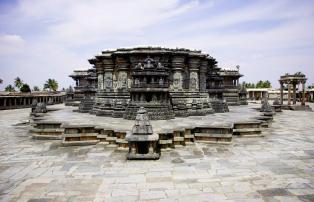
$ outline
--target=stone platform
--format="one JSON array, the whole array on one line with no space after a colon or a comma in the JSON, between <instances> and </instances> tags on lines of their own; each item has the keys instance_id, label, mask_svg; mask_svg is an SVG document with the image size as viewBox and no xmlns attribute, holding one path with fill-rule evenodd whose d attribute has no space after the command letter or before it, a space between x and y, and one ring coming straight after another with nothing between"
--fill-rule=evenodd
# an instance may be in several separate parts
<instances>
[{"instance_id":1,"label":"stone platform","mask_svg":"<svg viewBox=\"0 0 314 202\"><path fill-rule=\"evenodd\" d=\"M102 144L80 147L62 147L59 140L33 140L28 132L30 126L26 124L29 114L29 109L0 111L0 201L151 201L288 201L314 201L314 177L313 173L314 155L314 126L308 121L314 118L314 112L292 111L285 111L276 114L271 127L264 133L266 137L256 138L234 138L232 145L223 145L196 143L180 148L163 151L161 157L158 161L126 161L125 156L126 152L114 148L106 147ZM151 121L155 130L172 129L178 128L183 125L201 124L211 122L225 122L256 117L261 114L253 109L254 105L230 107L230 113L209 115L204 117L189 117L185 119L175 119L168 121ZM112 119L85 114L73 113L71 108L60 106L58 111L49 112L45 117L55 121L66 121L72 124L85 124L98 123L104 126L110 126L129 129L135 122L121 119Z\"/></svg>"}]
</instances>

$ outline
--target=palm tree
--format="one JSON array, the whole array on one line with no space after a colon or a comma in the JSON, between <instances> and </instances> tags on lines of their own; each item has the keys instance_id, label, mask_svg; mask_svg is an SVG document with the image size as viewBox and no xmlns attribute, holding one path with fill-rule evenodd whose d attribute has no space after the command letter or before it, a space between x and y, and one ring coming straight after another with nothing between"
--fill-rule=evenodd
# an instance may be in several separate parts
<instances>
[{"instance_id":1,"label":"palm tree","mask_svg":"<svg viewBox=\"0 0 314 202\"><path fill-rule=\"evenodd\" d=\"M58 88L58 82L54 79L48 79L44 85L44 89L48 89L54 91L56 91Z\"/></svg>"},{"instance_id":2,"label":"palm tree","mask_svg":"<svg viewBox=\"0 0 314 202\"><path fill-rule=\"evenodd\" d=\"M15 90L14 86L10 84L9 85L5 87L5 91L8 92L14 92Z\"/></svg>"},{"instance_id":3,"label":"palm tree","mask_svg":"<svg viewBox=\"0 0 314 202\"><path fill-rule=\"evenodd\" d=\"M19 89L22 87L23 83L23 81L18 77L16 77L14 81L15 86Z\"/></svg>"}]
</instances>

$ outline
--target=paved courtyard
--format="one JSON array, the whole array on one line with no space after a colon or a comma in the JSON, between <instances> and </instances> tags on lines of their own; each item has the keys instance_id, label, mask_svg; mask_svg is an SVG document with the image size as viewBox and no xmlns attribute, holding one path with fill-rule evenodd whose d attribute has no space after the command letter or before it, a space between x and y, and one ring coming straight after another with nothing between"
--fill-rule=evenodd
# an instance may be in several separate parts
<instances>
[{"instance_id":1,"label":"paved courtyard","mask_svg":"<svg viewBox=\"0 0 314 202\"><path fill-rule=\"evenodd\" d=\"M159 161L126 161L126 152L106 147L102 145L78 147L61 147L59 141L32 140L28 132L29 126L23 123L28 119L30 109L20 109L18 110L0 111L0 201L159 201L314 201L314 112L307 112L285 111L281 113L277 113L271 128L264 131L265 137L251 138L234 138L232 145L219 145L199 143L170 151L163 152ZM248 106L232 107L230 113L210 115L205 117L192 117L185 119L176 119L168 121L153 121L152 125L156 131L191 124L218 123L249 119L260 114L253 109L254 105ZM64 121L70 123L83 124L88 123L130 129L134 121L99 117L87 114L72 113L72 107L52 106L61 110L50 112L46 115L47 119Z\"/></svg>"}]
</instances>

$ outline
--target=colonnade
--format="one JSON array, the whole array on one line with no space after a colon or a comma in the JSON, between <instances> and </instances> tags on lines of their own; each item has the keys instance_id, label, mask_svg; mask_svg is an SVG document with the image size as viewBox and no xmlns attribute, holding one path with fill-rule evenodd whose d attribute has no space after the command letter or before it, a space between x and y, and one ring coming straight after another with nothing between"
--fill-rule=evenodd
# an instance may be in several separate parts
<instances>
[{"instance_id":1,"label":"colonnade","mask_svg":"<svg viewBox=\"0 0 314 202\"><path fill-rule=\"evenodd\" d=\"M15 95L17 96L13 96L7 95L9 96L0 96L0 110L11 109L21 108L25 108L30 107L33 101L33 100L37 100L37 102L41 102L48 103L49 100L51 100L53 104L56 104L63 103L65 99L65 96L63 95L58 95L50 96L52 95L46 96L21 96Z\"/></svg>"},{"instance_id":2,"label":"colonnade","mask_svg":"<svg viewBox=\"0 0 314 202\"><path fill-rule=\"evenodd\" d=\"M283 94L284 86L286 83L288 90L288 105L291 105L291 98L292 100L292 104L295 105L297 101L296 96L296 86L300 84L302 84L302 94L301 105L305 105L305 99L306 101L305 92L305 84L307 79L303 76L285 75L287 76L282 76L280 80L279 79L280 85L280 92L281 104L283 104Z\"/></svg>"}]
</instances>

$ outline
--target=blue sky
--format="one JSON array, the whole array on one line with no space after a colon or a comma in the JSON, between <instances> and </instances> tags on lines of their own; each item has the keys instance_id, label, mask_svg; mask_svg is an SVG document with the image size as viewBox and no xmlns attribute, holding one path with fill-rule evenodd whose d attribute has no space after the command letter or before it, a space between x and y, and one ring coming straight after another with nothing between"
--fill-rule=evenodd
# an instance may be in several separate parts
<instances>
[{"instance_id":1,"label":"blue sky","mask_svg":"<svg viewBox=\"0 0 314 202\"><path fill-rule=\"evenodd\" d=\"M49 78L57 79L61 87L67 87L75 83L67 76L75 69L91 68L87 60L97 54L102 50L143 45L152 45L168 47L179 47L202 50L217 59L219 66L223 68L233 68L240 64L240 71L245 75L241 81L253 82L269 79L274 86L278 87L278 78L287 72L292 73L300 71L306 74L308 78L308 84L314 83L314 1L310 0L257 1L249 0L123 0L24 0L0 0L0 76L4 81L0 89L11 83L16 76L20 76L24 82L42 87L44 82Z\"/></svg>"}]
</instances>

